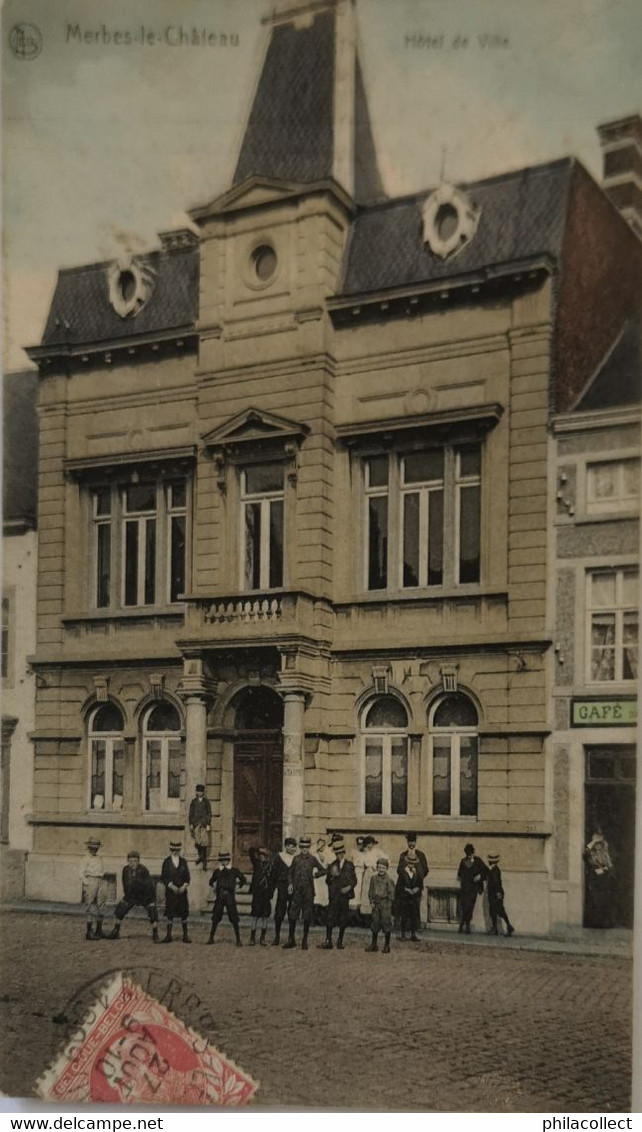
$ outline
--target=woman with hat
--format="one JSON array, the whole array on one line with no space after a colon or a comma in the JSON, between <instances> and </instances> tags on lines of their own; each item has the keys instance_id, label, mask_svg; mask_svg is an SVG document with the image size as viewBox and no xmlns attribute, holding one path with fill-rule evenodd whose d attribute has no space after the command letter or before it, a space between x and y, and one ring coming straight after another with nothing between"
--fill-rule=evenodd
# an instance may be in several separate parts
<instances>
[{"instance_id":1,"label":"woman with hat","mask_svg":"<svg viewBox=\"0 0 642 1132\"><path fill-rule=\"evenodd\" d=\"M498 936L498 919L505 920L508 936L513 935L514 929L510 922L504 906L504 894L501 871L499 867L500 856L496 853L488 856L489 869L488 873L487 890L491 923L490 933Z\"/></svg>"},{"instance_id":2,"label":"woman with hat","mask_svg":"<svg viewBox=\"0 0 642 1132\"><path fill-rule=\"evenodd\" d=\"M102 842L93 835L86 843L87 853L81 862L79 870L82 884L82 901L87 904L87 922L85 940L104 938L102 928L104 918L106 910L103 877L104 879L104 868L102 858L97 854Z\"/></svg>"},{"instance_id":3,"label":"woman with hat","mask_svg":"<svg viewBox=\"0 0 642 1132\"><path fill-rule=\"evenodd\" d=\"M283 947L287 949L296 948L295 936L297 920L301 916L303 924L302 950L308 950L308 934L313 917L314 899L314 876L325 874L326 869L316 857L310 853L311 837L300 837L299 842L299 852L292 862L289 889L291 900L289 911L289 937Z\"/></svg>"},{"instance_id":4,"label":"woman with hat","mask_svg":"<svg viewBox=\"0 0 642 1132\"><path fill-rule=\"evenodd\" d=\"M184 943L191 943L188 934L188 921L189 913L188 890L190 882L190 874L187 862L180 854L182 844L180 840L171 840L169 846L170 852L163 862L161 872L161 881L165 886L166 893L165 914L167 920L166 937L160 942L169 944L172 940L173 922L174 918L180 918Z\"/></svg>"},{"instance_id":5,"label":"woman with hat","mask_svg":"<svg viewBox=\"0 0 642 1132\"><path fill-rule=\"evenodd\" d=\"M335 841L334 846L335 859L326 871L326 881L329 895L326 934L326 940L318 946L323 949L333 949L332 935L335 925L339 930L337 949L344 949L343 941L345 930L350 920L350 898L354 894L357 878L354 865L345 855L345 845L343 841Z\"/></svg>"},{"instance_id":6,"label":"woman with hat","mask_svg":"<svg viewBox=\"0 0 642 1132\"><path fill-rule=\"evenodd\" d=\"M378 842L373 835L365 835L363 841L362 873L358 880L357 894L359 917L364 926L368 926L372 911L372 907L369 896L370 883L377 870L377 861L380 855L377 848Z\"/></svg>"},{"instance_id":7,"label":"woman with hat","mask_svg":"<svg viewBox=\"0 0 642 1132\"><path fill-rule=\"evenodd\" d=\"M251 946L256 944L256 931L260 922L260 937L259 942L261 946L267 946L266 940L267 922L271 914L271 899L273 890L270 855L268 849L264 847L257 848L253 846L249 850L249 854L253 867L253 873L250 885L250 892L252 897L251 908L251 929L249 942Z\"/></svg>"}]
</instances>

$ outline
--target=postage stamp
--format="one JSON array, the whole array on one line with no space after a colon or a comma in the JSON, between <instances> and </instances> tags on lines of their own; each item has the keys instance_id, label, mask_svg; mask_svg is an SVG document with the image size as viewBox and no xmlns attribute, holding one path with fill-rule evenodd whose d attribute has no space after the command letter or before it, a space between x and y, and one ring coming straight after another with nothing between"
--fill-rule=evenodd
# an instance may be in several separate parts
<instances>
[{"instance_id":1,"label":"postage stamp","mask_svg":"<svg viewBox=\"0 0 642 1132\"><path fill-rule=\"evenodd\" d=\"M37 1083L37 1094L45 1100L63 1102L145 1103L232 1106L248 1105L258 1088L258 1083L193 1029L178 1018L126 974L118 972L110 978L83 1019L70 1036L63 1049Z\"/></svg>"}]
</instances>

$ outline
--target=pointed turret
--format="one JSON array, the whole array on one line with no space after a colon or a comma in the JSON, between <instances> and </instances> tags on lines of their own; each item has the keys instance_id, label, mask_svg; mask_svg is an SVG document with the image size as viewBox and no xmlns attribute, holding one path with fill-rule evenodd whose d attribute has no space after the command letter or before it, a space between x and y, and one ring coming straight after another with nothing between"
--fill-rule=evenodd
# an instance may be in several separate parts
<instances>
[{"instance_id":1,"label":"pointed turret","mask_svg":"<svg viewBox=\"0 0 642 1132\"><path fill-rule=\"evenodd\" d=\"M379 173L356 39L355 0L312 0L297 4L295 0L281 0L266 22L270 27L270 40L244 135L234 177L235 185L254 175L292 183L307 184L333 179L359 204L385 197Z\"/></svg>"}]
</instances>

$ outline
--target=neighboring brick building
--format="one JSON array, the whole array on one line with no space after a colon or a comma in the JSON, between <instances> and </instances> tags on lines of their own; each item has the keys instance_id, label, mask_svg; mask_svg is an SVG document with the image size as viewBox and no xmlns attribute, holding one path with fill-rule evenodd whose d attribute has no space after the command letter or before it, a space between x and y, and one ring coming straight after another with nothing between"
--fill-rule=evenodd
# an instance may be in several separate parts
<instances>
[{"instance_id":1,"label":"neighboring brick building","mask_svg":"<svg viewBox=\"0 0 642 1132\"><path fill-rule=\"evenodd\" d=\"M550 757L552 654L547 588L550 552L549 413L568 408L636 307L642 278L642 247L612 203L574 158L398 199L386 199L380 180L359 64L352 0L330 0L277 14L230 191L191 213L196 230L162 234L160 252L61 271L42 343L28 352L41 368L40 527L34 847L29 863L29 892L75 898L76 863L89 830L100 829L104 856L114 869L131 843L157 865L199 779L206 782L214 813L214 844L232 847L242 861L253 841L278 846L284 831L373 833L395 859L407 828L416 828L431 865L431 916L452 916L452 889L464 842L472 838L481 854L499 848L513 917L523 931L547 931L550 921L552 806Z\"/></svg>"},{"instance_id":2,"label":"neighboring brick building","mask_svg":"<svg viewBox=\"0 0 642 1132\"><path fill-rule=\"evenodd\" d=\"M555 652L553 763L553 810L555 818L552 871L552 921L582 923L585 906L585 870L582 852L598 824L606 836L615 868L615 923L630 927L633 923L639 592L640 417L642 357L642 323L639 316L630 320L616 339L603 362L570 411L553 417L557 483L556 493L554 602Z\"/></svg>"},{"instance_id":3,"label":"neighboring brick building","mask_svg":"<svg viewBox=\"0 0 642 1132\"><path fill-rule=\"evenodd\" d=\"M33 841L29 819L32 808L33 780L33 748L31 740L35 714L35 678L27 659L35 650L36 634L37 533L36 528L37 502L38 429L36 413L38 374L33 370L6 374L3 378L3 459L2 634L2 747L0 757L0 892L5 899L24 895L26 857Z\"/></svg>"}]
</instances>

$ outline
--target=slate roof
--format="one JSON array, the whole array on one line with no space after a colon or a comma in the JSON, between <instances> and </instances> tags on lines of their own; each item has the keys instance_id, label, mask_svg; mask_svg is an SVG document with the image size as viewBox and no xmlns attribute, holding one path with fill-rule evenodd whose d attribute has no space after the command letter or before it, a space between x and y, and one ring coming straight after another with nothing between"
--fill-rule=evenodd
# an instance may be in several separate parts
<instances>
[{"instance_id":1,"label":"slate roof","mask_svg":"<svg viewBox=\"0 0 642 1132\"><path fill-rule=\"evenodd\" d=\"M95 343L137 336L151 336L155 333L193 328L198 315L199 255L197 246L168 252L159 251L134 258L154 273L155 281L151 296L135 317L121 318L113 309L109 300L108 273L111 263L99 263L60 271L41 345Z\"/></svg>"},{"instance_id":2,"label":"slate roof","mask_svg":"<svg viewBox=\"0 0 642 1132\"><path fill-rule=\"evenodd\" d=\"M575 411L585 411L640 404L642 400L642 316L638 315L629 320L604 362L575 406Z\"/></svg>"},{"instance_id":3,"label":"slate roof","mask_svg":"<svg viewBox=\"0 0 642 1132\"><path fill-rule=\"evenodd\" d=\"M424 242L422 208L432 190L361 210L356 218L345 264L341 294L349 295L453 278L497 265L547 254L557 258L561 251L573 158L566 159L459 186L481 210L477 230L468 244L454 257L444 260L434 254Z\"/></svg>"},{"instance_id":4,"label":"slate roof","mask_svg":"<svg viewBox=\"0 0 642 1132\"><path fill-rule=\"evenodd\" d=\"M254 175L303 184L327 180L333 173L334 131L333 114L336 17L334 12L322 12L315 17L310 27L297 29L291 25L276 25L273 30L243 140L233 180L235 185ZM378 170L361 68L357 59L355 79L355 114L354 197L359 202L382 198L384 194Z\"/></svg>"},{"instance_id":5,"label":"slate roof","mask_svg":"<svg viewBox=\"0 0 642 1132\"><path fill-rule=\"evenodd\" d=\"M23 521L34 525L37 509L38 443L37 403L38 375L37 371L22 371L3 375L3 519L4 523Z\"/></svg>"}]
</instances>

